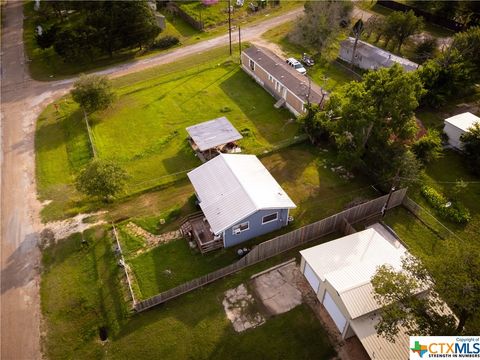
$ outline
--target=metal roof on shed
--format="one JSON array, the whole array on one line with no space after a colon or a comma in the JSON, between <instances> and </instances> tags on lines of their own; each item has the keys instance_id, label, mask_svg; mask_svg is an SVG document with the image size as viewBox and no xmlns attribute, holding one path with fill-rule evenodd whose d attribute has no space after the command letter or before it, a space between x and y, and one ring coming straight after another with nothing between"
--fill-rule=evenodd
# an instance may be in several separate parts
<instances>
[{"instance_id":1,"label":"metal roof on shed","mask_svg":"<svg viewBox=\"0 0 480 360\"><path fill-rule=\"evenodd\" d=\"M215 147L221 145L241 139L242 135L237 131L226 117L221 117L219 118L204 122L185 128L201 152Z\"/></svg>"},{"instance_id":2,"label":"metal roof on shed","mask_svg":"<svg viewBox=\"0 0 480 360\"><path fill-rule=\"evenodd\" d=\"M302 75L294 69L286 64L286 60L280 58L270 51L258 46L251 46L243 52L258 65L280 82L293 93L304 101L307 101L308 88L309 84L308 78L304 75ZM320 103L322 96L322 88L312 81L310 82L310 103Z\"/></svg>"},{"instance_id":3,"label":"metal roof on shed","mask_svg":"<svg viewBox=\"0 0 480 360\"><path fill-rule=\"evenodd\" d=\"M218 234L259 210L266 209L296 208L294 203L256 156L252 155L226 154L221 154L187 174L200 200L200 206L214 233Z\"/></svg>"},{"instance_id":4,"label":"metal roof on shed","mask_svg":"<svg viewBox=\"0 0 480 360\"><path fill-rule=\"evenodd\" d=\"M451 117L444 120L444 122L448 123L460 129L465 132L466 132L476 123L480 123L480 118L473 114L469 112L464 112L466 113L459 114Z\"/></svg>"},{"instance_id":5,"label":"metal roof on shed","mask_svg":"<svg viewBox=\"0 0 480 360\"><path fill-rule=\"evenodd\" d=\"M389 264L397 269L401 269L401 259L407 252L403 245L396 239L392 235L390 238L373 228L368 229L310 248L300 251L301 254L321 280L327 279L339 293L359 286L368 283L375 272L377 267L384 264Z\"/></svg>"}]
</instances>

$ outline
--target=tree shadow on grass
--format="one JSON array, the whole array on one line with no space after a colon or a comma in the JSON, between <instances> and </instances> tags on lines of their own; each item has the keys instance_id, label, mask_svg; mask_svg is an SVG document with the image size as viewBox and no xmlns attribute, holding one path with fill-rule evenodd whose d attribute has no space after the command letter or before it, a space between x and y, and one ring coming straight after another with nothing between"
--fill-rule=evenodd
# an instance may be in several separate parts
<instances>
[{"instance_id":1,"label":"tree shadow on grass","mask_svg":"<svg viewBox=\"0 0 480 360\"><path fill-rule=\"evenodd\" d=\"M240 69L235 69L236 72L220 83L220 87L223 91L242 111L246 116L255 126L257 131L266 139L270 142L280 141L279 137L286 138L288 137L281 134L286 130L284 126L288 120L295 117L286 109L274 109L275 100L271 95Z\"/></svg>"},{"instance_id":2,"label":"tree shadow on grass","mask_svg":"<svg viewBox=\"0 0 480 360\"><path fill-rule=\"evenodd\" d=\"M182 171L191 169L201 165L200 161L193 151L186 139L182 143L176 155L173 157L166 158L161 161L167 171L167 174L176 174Z\"/></svg>"},{"instance_id":3,"label":"tree shadow on grass","mask_svg":"<svg viewBox=\"0 0 480 360\"><path fill-rule=\"evenodd\" d=\"M43 122L38 126L36 133L36 152L55 150L65 144L69 163L72 169L79 169L85 165L93 156L89 141L87 129L84 120L83 113L78 109L66 116L57 117L55 121Z\"/></svg>"}]
</instances>

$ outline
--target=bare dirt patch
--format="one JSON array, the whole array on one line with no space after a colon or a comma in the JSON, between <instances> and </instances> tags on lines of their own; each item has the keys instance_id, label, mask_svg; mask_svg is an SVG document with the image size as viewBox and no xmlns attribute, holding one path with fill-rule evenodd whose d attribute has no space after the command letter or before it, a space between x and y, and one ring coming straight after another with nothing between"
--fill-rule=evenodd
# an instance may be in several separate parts
<instances>
[{"instance_id":1,"label":"bare dirt patch","mask_svg":"<svg viewBox=\"0 0 480 360\"><path fill-rule=\"evenodd\" d=\"M88 219L106 213L106 211L100 211L102 212L91 213L79 214L74 217L65 220L59 221L49 222L44 227L50 229L53 233L57 241L65 238L73 234L78 232L82 232L92 227L106 223L106 220L100 220L89 222Z\"/></svg>"}]
</instances>

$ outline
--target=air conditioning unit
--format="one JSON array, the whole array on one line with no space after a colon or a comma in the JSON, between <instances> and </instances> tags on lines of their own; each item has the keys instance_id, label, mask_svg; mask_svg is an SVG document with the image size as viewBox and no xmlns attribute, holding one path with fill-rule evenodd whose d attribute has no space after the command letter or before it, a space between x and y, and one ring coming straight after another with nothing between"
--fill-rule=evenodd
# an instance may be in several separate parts
<instances>
[{"instance_id":1,"label":"air conditioning unit","mask_svg":"<svg viewBox=\"0 0 480 360\"><path fill-rule=\"evenodd\" d=\"M241 233L241 230L239 229L235 229L234 232L235 235L237 235Z\"/></svg>"}]
</instances>

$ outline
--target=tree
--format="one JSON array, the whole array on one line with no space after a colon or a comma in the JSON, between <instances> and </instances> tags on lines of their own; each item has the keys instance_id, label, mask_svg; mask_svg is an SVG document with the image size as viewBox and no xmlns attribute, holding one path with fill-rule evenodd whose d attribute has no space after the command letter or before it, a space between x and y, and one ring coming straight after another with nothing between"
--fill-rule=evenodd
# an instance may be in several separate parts
<instances>
[{"instance_id":1,"label":"tree","mask_svg":"<svg viewBox=\"0 0 480 360\"><path fill-rule=\"evenodd\" d=\"M64 61L71 62L81 62L87 59L93 60L98 49L95 47L97 32L93 27L86 26L75 25L62 30L59 33L55 35L55 39L53 45L55 52L62 57Z\"/></svg>"},{"instance_id":2,"label":"tree","mask_svg":"<svg viewBox=\"0 0 480 360\"><path fill-rule=\"evenodd\" d=\"M376 34L376 37L374 41L376 43L379 41L382 35L384 27L385 27L385 19L383 16L373 15L366 21L365 28L365 33L368 40L372 34Z\"/></svg>"},{"instance_id":3,"label":"tree","mask_svg":"<svg viewBox=\"0 0 480 360\"><path fill-rule=\"evenodd\" d=\"M422 85L416 72L405 72L400 65L368 72L362 82L350 82L331 94L323 110L316 113L316 118L330 133L338 150L340 159L351 167L359 169L374 175L378 180L385 181L391 178L399 166L406 164L405 157L412 158L407 152L409 144L413 141L417 128L414 118L414 111L418 106L420 97L423 93Z\"/></svg>"},{"instance_id":4,"label":"tree","mask_svg":"<svg viewBox=\"0 0 480 360\"><path fill-rule=\"evenodd\" d=\"M476 26L469 29L463 32L455 34L452 45L451 46L459 52L465 60L465 61L469 62L474 70L471 75L478 79L480 78L480 35L480 26Z\"/></svg>"},{"instance_id":5,"label":"tree","mask_svg":"<svg viewBox=\"0 0 480 360\"><path fill-rule=\"evenodd\" d=\"M98 46L112 57L113 52L126 48L140 47L153 43L153 42L161 30L156 21L155 16L145 0L140 1L105 1L99 2L94 6L89 9L89 14L86 21L87 24L99 30Z\"/></svg>"},{"instance_id":6,"label":"tree","mask_svg":"<svg viewBox=\"0 0 480 360\"><path fill-rule=\"evenodd\" d=\"M413 60L418 63L422 64L426 61L433 58L437 52L438 44L437 40L434 38L428 38L423 41L417 44L414 49Z\"/></svg>"},{"instance_id":7,"label":"tree","mask_svg":"<svg viewBox=\"0 0 480 360\"><path fill-rule=\"evenodd\" d=\"M143 47L152 43L161 30L157 24L155 17L146 0L138 1L48 1L42 4L42 17L44 22L57 22L59 30L54 43L55 51L63 58L68 61L81 61L87 58L91 60L106 53L112 56L116 51L138 47Z\"/></svg>"},{"instance_id":8,"label":"tree","mask_svg":"<svg viewBox=\"0 0 480 360\"><path fill-rule=\"evenodd\" d=\"M108 78L104 76L92 75L81 75L79 79L74 84L71 93L73 100L79 104L85 111L90 112L107 108L115 99L115 95L110 82Z\"/></svg>"},{"instance_id":9,"label":"tree","mask_svg":"<svg viewBox=\"0 0 480 360\"><path fill-rule=\"evenodd\" d=\"M461 136L461 140L463 144L463 150L469 166L473 173L480 175L480 123L475 123L469 130Z\"/></svg>"},{"instance_id":10,"label":"tree","mask_svg":"<svg viewBox=\"0 0 480 360\"><path fill-rule=\"evenodd\" d=\"M458 334L455 317L446 310L446 305L434 289L435 282L420 261L410 255L402 259L402 268L399 272L389 265L383 265L378 268L371 281L374 291L374 297L378 304L382 306L381 320L375 327L378 334L393 343L401 328L405 329L408 335L424 336L435 335L451 335ZM452 282L450 287L454 287L458 284ZM417 296L424 291L426 296Z\"/></svg>"},{"instance_id":11,"label":"tree","mask_svg":"<svg viewBox=\"0 0 480 360\"><path fill-rule=\"evenodd\" d=\"M473 69L471 63L465 59L457 49L449 47L434 59L429 60L420 67L417 71L424 86L427 91L422 99L422 103L434 107L438 107L446 103L449 99L458 97L470 92L471 89L475 82L475 78L473 74Z\"/></svg>"},{"instance_id":12,"label":"tree","mask_svg":"<svg viewBox=\"0 0 480 360\"><path fill-rule=\"evenodd\" d=\"M408 38L413 35L420 32L423 28L424 24L423 22L423 18L415 16L414 12L411 9L407 12L402 12L398 11L394 12L387 16L386 21L385 27L384 31L391 36L396 39L399 52L401 47Z\"/></svg>"},{"instance_id":13,"label":"tree","mask_svg":"<svg viewBox=\"0 0 480 360\"><path fill-rule=\"evenodd\" d=\"M353 7L352 2L328 0L328 1L305 2L304 15L297 21L295 26L289 35L290 40L295 43L305 47L309 47L319 52L329 47L336 38L340 31L341 27L349 23Z\"/></svg>"},{"instance_id":14,"label":"tree","mask_svg":"<svg viewBox=\"0 0 480 360\"><path fill-rule=\"evenodd\" d=\"M480 306L480 262L478 242L472 240L460 242L456 239L443 242L434 257L428 259L425 265L430 269L435 278L435 289L448 304L458 318L458 322L456 332L461 333L473 334L480 332L480 326L478 321L473 321L478 315L478 310Z\"/></svg>"},{"instance_id":15,"label":"tree","mask_svg":"<svg viewBox=\"0 0 480 360\"><path fill-rule=\"evenodd\" d=\"M440 134L437 130L433 130L429 129L424 136L415 141L412 145L412 150L418 159L424 164L426 164L440 157L443 148L441 139Z\"/></svg>"},{"instance_id":16,"label":"tree","mask_svg":"<svg viewBox=\"0 0 480 360\"><path fill-rule=\"evenodd\" d=\"M126 172L114 162L100 159L94 159L88 164L86 168L82 170L76 179L76 186L77 190L88 195L101 197L104 201L108 201L112 197L120 192L123 188L128 177Z\"/></svg>"}]
</instances>

